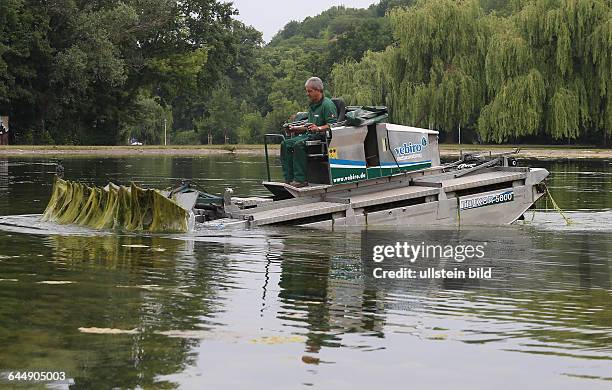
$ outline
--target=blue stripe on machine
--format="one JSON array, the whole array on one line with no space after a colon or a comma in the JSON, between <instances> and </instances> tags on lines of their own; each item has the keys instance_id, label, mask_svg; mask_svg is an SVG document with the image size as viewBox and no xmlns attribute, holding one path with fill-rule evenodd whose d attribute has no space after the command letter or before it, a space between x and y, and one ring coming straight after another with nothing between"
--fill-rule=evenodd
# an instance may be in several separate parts
<instances>
[{"instance_id":1,"label":"blue stripe on machine","mask_svg":"<svg viewBox=\"0 0 612 390\"><path fill-rule=\"evenodd\" d=\"M365 167L367 162L363 161L348 160L334 159L330 159L329 162L330 164L339 165L348 165L358 167Z\"/></svg>"},{"instance_id":2,"label":"blue stripe on machine","mask_svg":"<svg viewBox=\"0 0 612 390\"><path fill-rule=\"evenodd\" d=\"M407 162L398 162L397 164L395 163L387 163L385 162L381 163L381 167L396 167L399 165L400 167L403 166L419 165L424 164L431 163L431 160L425 160L427 161Z\"/></svg>"}]
</instances>

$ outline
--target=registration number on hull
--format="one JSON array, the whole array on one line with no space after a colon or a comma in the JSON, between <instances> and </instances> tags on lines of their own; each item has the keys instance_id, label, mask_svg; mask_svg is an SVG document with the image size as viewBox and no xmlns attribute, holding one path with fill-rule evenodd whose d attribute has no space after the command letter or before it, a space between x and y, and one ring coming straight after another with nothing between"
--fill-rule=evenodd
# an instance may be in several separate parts
<instances>
[{"instance_id":1,"label":"registration number on hull","mask_svg":"<svg viewBox=\"0 0 612 390\"><path fill-rule=\"evenodd\" d=\"M467 197L460 197L460 210L466 210L488 206L498 204L510 202L514 200L514 190L507 190L502 192L493 194L485 195L478 195Z\"/></svg>"}]
</instances>

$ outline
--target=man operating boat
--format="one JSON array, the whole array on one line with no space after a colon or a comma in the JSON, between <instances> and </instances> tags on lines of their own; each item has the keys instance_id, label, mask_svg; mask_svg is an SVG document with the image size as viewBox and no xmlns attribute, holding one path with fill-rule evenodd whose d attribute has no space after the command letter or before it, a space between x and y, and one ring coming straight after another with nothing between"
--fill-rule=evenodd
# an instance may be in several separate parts
<instances>
[{"instance_id":1,"label":"man operating boat","mask_svg":"<svg viewBox=\"0 0 612 390\"><path fill-rule=\"evenodd\" d=\"M310 101L307 126L293 126L289 127L288 132L291 137L281 143L281 158L285 182L295 187L304 187L308 185L307 178L307 154L306 141L321 139L325 138L325 133L330 127L330 125L337 122L337 110L335 105L332 100L324 96L324 90L323 83L319 77L312 77L305 82L305 89Z\"/></svg>"}]
</instances>

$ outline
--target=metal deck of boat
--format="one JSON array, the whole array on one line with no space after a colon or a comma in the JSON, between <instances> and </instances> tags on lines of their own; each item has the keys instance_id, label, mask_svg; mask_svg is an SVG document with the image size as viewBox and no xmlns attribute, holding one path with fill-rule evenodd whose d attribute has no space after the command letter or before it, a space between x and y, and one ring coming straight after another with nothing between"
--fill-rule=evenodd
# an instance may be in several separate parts
<instances>
[{"instance_id":1,"label":"metal deck of boat","mask_svg":"<svg viewBox=\"0 0 612 390\"><path fill-rule=\"evenodd\" d=\"M365 210L387 205L430 204L437 201L437 217L441 218L450 213L447 201L453 192L504 184L511 188L524 182L529 173L529 168L493 167L471 172L454 171L442 173L441 169L410 173L345 185L313 185L297 188L284 183L272 182L264 182L265 186L271 190L280 200L261 204L256 207L240 210L232 213L232 217L246 221L252 226L276 224L290 221L296 223L327 219L332 220L345 216L363 214Z\"/></svg>"},{"instance_id":2,"label":"metal deck of boat","mask_svg":"<svg viewBox=\"0 0 612 390\"><path fill-rule=\"evenodd\" d=\"M401 182L405 182L404 187L413 178L439 174L442 170L442 167L432 167L424 169L399 173L392 176L388 176L343 184L337 184L333 185L327 184L311 184L305 187L294 187L289 184L281 182L264 181L262 184L274 195L277 200L282 200L303 197L308 197L321 194L334 193L350 190L362 189L383 184L394 186L401 185Z\"/></svg>"},{"instance_id":3,"label":"metal deck of boat","mask_svg":"<svg viewBox=\"0 0 612 390\"><path fill-rule=\"evenodd\" d=\"M242 218L249 220L252 226L275 224L288 221L292 221L325 215L332 214L336 212L343 211L350 207L347 203L339 203L320 201L293 205L289 205L285 207L263 210L259 210L253 209L253 212L242 213Z\"/></svg>"},{"instance_id":4,"label":"metal deck of boat","mask_svg":"<svg viewBox=\"0 0 612 390\"><path fill-rule=\"evenodd\" d=\"M521 168L505 168L502 170L494 168L489 168L475 173L459 177L455 177L457 172L452 172L424 177L413 180L413 184L420 186L442 188L445 192L449 192L478 187L491 185L525 179L528 171Z\"/></svg>"},{"instance_id":5,"label":"metal deck of boat","mask_svg":"<svg viewBox=\"0 0 612 390\"><path fill-rule=\"evenodd\" d=\"M369 189L364 192L358 193L351 193L335 196L329 196L325 198L330 201L349 203L352 208L362 208L387 203L391 203L439 194L439 189L419 186L404 186L406 187L395 188L384 190Z\"/></svg>"},{"instance_id":6,"label":"metal deck of boat","mask_svg":"<svg viewBox=\"0 0 612 390\"><path fill-rule=\"evenodd\" d=\"M285 183L277 182L270 182L266 181L261 183L274 195L276 199L281 200L300 197L305 196L309 196L315 194L324 193L327 189L332 187L331 185L321 184L311 184L305 187L295 187Z\"/></svg>"}]
</instances>

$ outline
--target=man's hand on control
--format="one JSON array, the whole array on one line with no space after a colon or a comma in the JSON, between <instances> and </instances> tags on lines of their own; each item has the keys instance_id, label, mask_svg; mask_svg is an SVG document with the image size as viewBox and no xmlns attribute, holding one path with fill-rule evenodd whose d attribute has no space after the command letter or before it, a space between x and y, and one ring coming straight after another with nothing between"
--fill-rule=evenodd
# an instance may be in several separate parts
<instances>
[{"instance_id":1,"label":"man's hand on control","mask_svg":"<svg viewBox=\"0 0 612 390\"><path fill-rule=\"evenodd\" d=\"M330 126L325 125L321 126L320 127L314 124L310 124L308 127L308 130L314 132L319 132L317 133L324 132Z\"/></svg>"},{"instance_id":2,"label":"man's hand on control","mask_svg":"<svg viewBox=\"0 0 612 390\"><path fill-rule=\"evenodd\" d=\"M288 133L292 136L296 134L299 134L305 130L305 127L301 126L290 126L288 130Z\"/></svg>"},{"instance_id":3,"label":"man's hand on control","mask_svg":"<svg viewBox=\"0 0 612 390\"><path fill-rule=\"evenodd\" d=\"M306 131L314 132L318 133L323 131L327 128L324 126L320 127L314 124L310 124L307 126L290 126L287 131L290 134L298 134L302 133Z\"/></svg>"}]
</instances>

